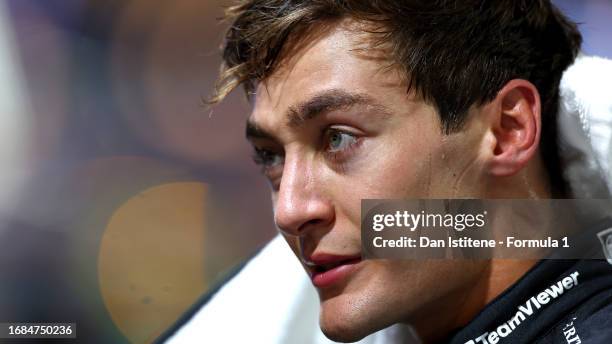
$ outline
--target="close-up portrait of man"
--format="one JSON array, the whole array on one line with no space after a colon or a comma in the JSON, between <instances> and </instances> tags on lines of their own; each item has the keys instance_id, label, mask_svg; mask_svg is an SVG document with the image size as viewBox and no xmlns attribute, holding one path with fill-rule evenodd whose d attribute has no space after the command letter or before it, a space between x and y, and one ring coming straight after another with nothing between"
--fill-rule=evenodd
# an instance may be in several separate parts
<instances>
[{"instance_id":1,"label":"close-up portrait of man","mask_svg":"<svg viewBox=\"0 0 612 344\"><path fill-rule=\"evenodd\" d=\"M219 328L220 319L229 319L243 312L254 315L244 322L295 332L274 338L241 329L242 323L227 324L227 331L243 332L258 342L471 343L612 343L612 266L604 259L541 260L537 259L367 259L363 257L361 230L361 199L560 199L590 197L608 198L604 182L572 180L563 148L562 114L572 113L562 96L562 78L570 66L591 63L594 67L579 69L573 74L590 73L590 79L610 66L607 60L591 60L581 53L582 36L577 25L548 0L338 1L248 0L227 8L225 20L229 27L223 39L221 72L213 96L206 100L213 108L235 89L243 88L251 108L246 120L246 138L253 148L253 158L270 185L275 226L298 260L285 253L249 265L191 314L191 318L167 335L168 342L184 342L196 326L203 333ZM261 290L244 282L240 292L251 292L253 301L237 302L238 286L231 294L232 282L251 271ZM300 303L302 291L290 282L298 274L307 278L319 297ZM268 298L304 305L264 309L255 299L266 299L266 288L276 292ZM327 338L319 338L305 330L313 320ZM604 226L578 229L600 232L608 227ZM196 320L211 308L209 320ZM594 186L590 194L585 191L587 182Z\"/></svg>"},{"instance_id":2,"label":"close-up portrait of man","mask_svg":"<svg viewBox=\"0 0 612 344\"><path fill-rule=\"evenodd\" d=\"M612 0L0 0L0 69L3 79L0 95L0 163L0 344L45 342L135 344L422 344L612 344L612 20Z\"/></svg>"}]
</instances>

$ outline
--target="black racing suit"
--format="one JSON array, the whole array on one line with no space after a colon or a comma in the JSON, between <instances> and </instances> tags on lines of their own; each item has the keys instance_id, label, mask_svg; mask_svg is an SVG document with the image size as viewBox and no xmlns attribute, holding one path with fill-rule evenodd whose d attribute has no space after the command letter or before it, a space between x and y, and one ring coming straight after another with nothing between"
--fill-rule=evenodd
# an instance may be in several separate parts
<instances>
[{"instance_id":1,"label":"black racing suit","mask_svg":"<svg viewBox=\"0 0 612 344\"><path fill-rule=\"evenodd\" d=\"M612 344L612 259L557 260L547 259L539 262L516 283L490 303L465 327L455 332L446 342L454 344L541 343L584 344L594 343ZM611 258L611 248L597 237L597 233L601 233L612 226L611 221L604 221L580 236L588 238L590 247L598 256Z\"/></svg>"}]
</instances>

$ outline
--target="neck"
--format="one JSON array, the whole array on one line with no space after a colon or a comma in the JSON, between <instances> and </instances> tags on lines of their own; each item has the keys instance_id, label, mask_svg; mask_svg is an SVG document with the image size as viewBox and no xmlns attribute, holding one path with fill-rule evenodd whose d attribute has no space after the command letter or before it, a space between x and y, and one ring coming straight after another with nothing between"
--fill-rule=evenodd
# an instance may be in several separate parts
<instances>
[{"instance_id":1,"label":"neck","mask_svg":"<svg viewBox=\"0 0 612 344\"><path fill-rule=\"evenodd\" d=\"M440 307L436 307L434 311L414 322L414 326L424 343L430 343L442 340L454 329L463 327L469 323L484 307L517 281L538 261L536 260L492 259L486 266L477 280L473 281L468 285L440 301Z\"/></svg>"},{"instance_id":2,"label":"neck","mask_svg":"<svg viewBox=\"0 0 612 344\"><path fill-rule=\"evenodd\" d=\"M490 261L489 267L486 272L476 283L474 287L470 289L466 296L463 309L458 313L454 323L455 328L464 326L472 320L486 305L492 301L499 295L515 283L537 263L537 260L499 259L494 259Z\"/></svg>"}]
</instances>

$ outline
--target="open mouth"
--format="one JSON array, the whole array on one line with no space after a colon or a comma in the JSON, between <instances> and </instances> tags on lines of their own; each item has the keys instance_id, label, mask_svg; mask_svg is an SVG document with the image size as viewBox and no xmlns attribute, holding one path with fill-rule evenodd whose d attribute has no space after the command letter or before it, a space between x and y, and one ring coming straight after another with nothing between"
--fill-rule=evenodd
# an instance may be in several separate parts
<instances>
[{"instance_id":1,"label":"open mouth","mask_svg":"<svg viewBox=\"0 0 612 344\"><path fill-rule=\"evenodd\" d=\"M329 263L325 264L317 264L312 267L312 270L316 273L322 273L333 269L339 266L347 264L353 264L357 263L361 261L361 257L356 257L358 258L351 258L336 262Z\"/></svg>"},{"instance_id":2,"label":"open mouth","mask_svg":"<svg viewBox=\"0 0 612 344\"><path fill-rule=\"evenodd\" d=\"M362 260L361 256L347 256L320 255L314 256L307 262L308 271L309 269L311 279L314 285L319 288L323 288L328 287L339 282L352 273L354 269Z\"/></svg>"}]
</instances>

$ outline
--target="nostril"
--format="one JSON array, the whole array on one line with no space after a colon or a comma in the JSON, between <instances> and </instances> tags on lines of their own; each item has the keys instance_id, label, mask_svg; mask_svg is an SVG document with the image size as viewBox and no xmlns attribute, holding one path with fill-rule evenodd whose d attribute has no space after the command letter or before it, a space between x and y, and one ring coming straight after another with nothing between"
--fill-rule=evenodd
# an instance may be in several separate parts
<instances>
[{"instance_id":1,"label":"nostril","mask_svg":"<svg viewBox=\"0 0 612 344\"><path fill-rule=\"evenodd\" d=\"M305 223L304 223L302 227L314 226L318 225L323 222L321 219L313 219L311 220L310 220Z\"/></svg>"},{"instance_id":2,"label":"nostril","mask_svg":"<svg viewBox=\"0 0 612 344\"><path fill-rule=\"evenodd\" d=\"M315 228L324 224L325 222L324 220L320 219L311 219L302 224L298 230L298 234L308 231L309 228Z\"/></svg>"}]
</instances>

